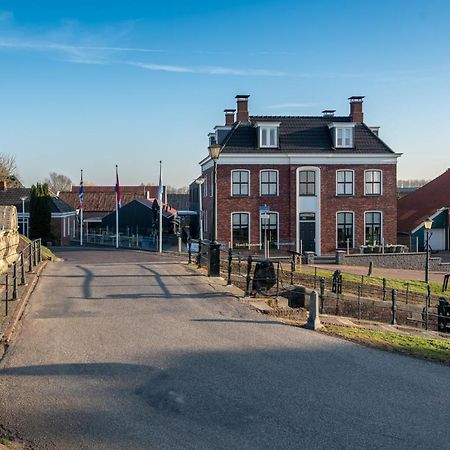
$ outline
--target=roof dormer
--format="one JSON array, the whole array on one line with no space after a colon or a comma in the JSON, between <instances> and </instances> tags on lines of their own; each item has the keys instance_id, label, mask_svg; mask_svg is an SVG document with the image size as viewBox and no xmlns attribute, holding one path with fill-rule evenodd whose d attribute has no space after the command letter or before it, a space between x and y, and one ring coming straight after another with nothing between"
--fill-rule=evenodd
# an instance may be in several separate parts
<instances>
[{"instance_id":1,"label":"roof dormer","mask_svg":"<svg viewBox=\"0 0 450 450\"><path fill-rule=\"evenodd\" d=\"M339 122L333 122L328 125L331 133L334 148L354 148L354 133L355 123Z\"/></svg>"},{"instance_id":2,"label":"roof dormer","mask_svg":"<svg viewBox=\"0 0 450 450\"><path fill-rule=\"evenodd\" d=\"M280 122L256 122L255 126L257 130L258 140L258 148L279 148L279 130Z\"/></svg>"}]
</instances>

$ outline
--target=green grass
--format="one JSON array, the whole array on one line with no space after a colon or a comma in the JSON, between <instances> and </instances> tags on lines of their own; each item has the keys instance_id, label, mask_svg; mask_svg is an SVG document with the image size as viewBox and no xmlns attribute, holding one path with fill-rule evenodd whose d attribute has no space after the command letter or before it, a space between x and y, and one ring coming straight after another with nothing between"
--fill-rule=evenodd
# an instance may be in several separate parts
<instances>
[{"instance_id":1,"label":"green grass","mask_svg":"<svg viewBox=\"0 0 450 450\"><path fill-rule=\"evenodd\" d=\"M409 283L409 291L413 293L426 294L427 292L427 286L425 282L417 280L408 280L386 277L388 289L395 289L403 291L407 291L407 286ZM383 283L383 277L371 276L364 276L364 284L375 286L382 287ZM343 280L348 282L361 283L361 275L350 274L342 272ZM430 281L431 294L438 295L442 295L442 283L434 281ZM330 271L321 269L317 269L317 277L331 277L333 271ZM305 274L314 275L314 269L312 269L301 267L300 272Z\"/></svg>"},{"instance_id":2,"label":"green grass","mask_svg":"<svg viewBox=\"0 0 450 450\"><path fill-rule=\"evenodd\" d=\"M42 258L45 259L52 261L59 261L60 259L47 247L41 244L41 250ZM27 243L27 244L31 242L31 240L25 236L21 235L20 234L20 239Z\"/></svg>"},{"instance_id":3,"label":"green grass","mask_svg":"<svg viewBox=\"0 0 450 450\"><path fill-rule=\"evenodd\" d=\"M398 333L350 327L331 325L327 325L320 331L328 334L339 337L369 346L402 353L421 358L450 364L450 341L445 340L406 335Z\"/></svg>"}]
</instances>

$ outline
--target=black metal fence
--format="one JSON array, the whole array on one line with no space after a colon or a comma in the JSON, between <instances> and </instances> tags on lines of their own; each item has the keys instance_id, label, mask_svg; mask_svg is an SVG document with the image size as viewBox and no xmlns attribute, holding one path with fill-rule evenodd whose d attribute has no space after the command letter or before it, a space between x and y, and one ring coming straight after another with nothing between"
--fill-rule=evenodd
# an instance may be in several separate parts
<instances>
[{"instance_id":1,"label":"black metal fence","mask_svg":"<svg viewBox=\"0 0 450 450\"><path fill-rule=\"evenodd\" d=\"M5 304L4 315L8 317L9 311L9 303L18 299L18 287L26 285L27 273L31 273L36 266L39 265L42 260L41 243L41 239L38 239L31 242L20 252L16 261L14 261L2 275L3 279L2 284L4 288L4 300Z\"/></svg>"},{"instance_id":2,"label":"black metal fence","mask_svg":"<svg viewBox=\"0 0 450 450\"><path fill-rule=\"evenodd\" d=\"M361 276L358 281L354 279L345 279L339 271L326 275L316 268L309 270L304 268L300 262L299 254L292 252L292 256L267 260L251 256L244 256L230 249L221 257L221 272L229 284L234 284L241 288L247 297L258 295L272 297L274 306L278 306L278 299L284 298L290 300L299 286L315 290L319 293L321 313L351 317L361 320L370 320L393 324L417 326L446 332L450 332L450 306L446 298L431 295L429 285L427 294L419 293L412 290L410 284L406 281L401 289L397 283L393 286L389 284L389 280L384 278L377 285L373 278ZM196 260L197 264L200 268L207 261L200 246ZM286 315L292 315L291 308L285 308ZM264 265L268 260L271 264L271 270ZM304 307L308 306L309 299L306 295ZM261 276L257 273L264 268L265 272ZM277 310L276 315L283 315Z\"/></svg>"}]
</instances>

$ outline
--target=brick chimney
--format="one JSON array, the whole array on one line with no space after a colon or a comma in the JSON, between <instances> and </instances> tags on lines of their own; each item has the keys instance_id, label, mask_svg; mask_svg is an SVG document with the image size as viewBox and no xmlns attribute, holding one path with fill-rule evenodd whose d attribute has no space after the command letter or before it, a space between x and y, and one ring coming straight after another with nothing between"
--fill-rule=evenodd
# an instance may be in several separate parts
<instances>
[{"instance_id":1,"label":"brick chimney","mask_svg":"<svg viewBox=\"0 0 450 450\"><path fill-rule=\"evenodd\" d=\"M226 109L224 110L225 114L225 125L228 126L233 125L235 121L235 109Z\"/></svg>"},{"instance_id":2,"label":"brick chimney","mask_svg":"<svg viewBox=\"0 0 450 450\"><path fill-rule=\"evenodd\" d=\"M353 96L348 99L350 103L350 116L353 122L363 122L364 115L363 112L363 106L362 108L364 96Z\"/></svg>"},{"instance_id":3,"label":"brick chimney","mask_svg":"<svg viewBox=\"0 0 450 450\"><path fill-rule=\"evenodd\" d=\"M237 115L236 120L240 122L249 122L248 101L249 95L236 95L237 109Z\"/></svg>"},{"instance_id":4,"label":"brick chimney","mask_svg":"<svg viewBox=\"0 0 450 450\"><path fill-rule=\"evenodd\" d=\"M4 181L0 181L0 191L2 192L7 190L7 183L5 179Z\"/></svg>"}]
</instances>

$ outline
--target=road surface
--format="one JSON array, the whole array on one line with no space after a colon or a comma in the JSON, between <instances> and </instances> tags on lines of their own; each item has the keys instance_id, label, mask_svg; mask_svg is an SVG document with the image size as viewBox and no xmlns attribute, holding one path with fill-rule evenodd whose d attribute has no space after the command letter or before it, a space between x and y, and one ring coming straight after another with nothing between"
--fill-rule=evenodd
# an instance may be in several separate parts
<instances>
[{"instance_id":1,"label":"road surface","mask_svg":"<svg viewBox=\"0 0 450 450\"><path fill-rule=\"evenodd\" d=\"M270 321L228 294L226 289L195 272L171 257L132 251L69 249L58 253L67 260L47 267L33 295L18 336L0 366L0 423L29 440L35 449L284 449L449 448L450 400L450 367L368 348L310 331Z\"/></svg>"}]
</instances>

